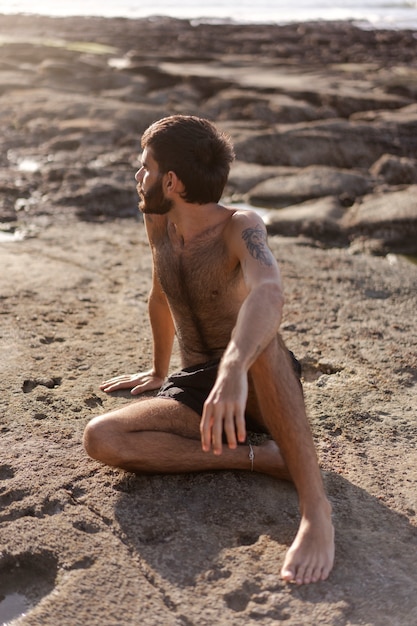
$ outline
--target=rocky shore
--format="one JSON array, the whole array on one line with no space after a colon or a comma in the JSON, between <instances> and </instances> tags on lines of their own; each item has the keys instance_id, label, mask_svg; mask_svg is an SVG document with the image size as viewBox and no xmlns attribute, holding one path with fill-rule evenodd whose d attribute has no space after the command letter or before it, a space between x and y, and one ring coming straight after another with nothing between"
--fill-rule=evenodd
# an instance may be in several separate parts
<instances>
[{"instance_id":1,"label":"rocky shore","mask_svg":"<svg viewBox=\"0 0 417 626\"><path fill-rule=\"evenodd\" d=\"M269 212L267 222L271 233L311 236L326 245L335 243L368 249L376 253L397 252L417 255L417 41L415 32L362 31L347 23L333 24L310 24L280 27L192 24L187 21L166 19L143 20L55 19L2 16L0 44L2 151L0 166L0 221L32 225L38 216L73 211L82 219L135 215L136 208L131 178L141 132L153 119L176 112L204 115L216 121L234 137L237 157L225 200L248 203L267 208L291 210Z\"/></svg>"},{"instance_id":2,"label":"rocky shore","mask_svg":"<svg viewBox=\"0 0 417 626\"><path fill-rule=\"evenodd\" d=\"M413 626L417 621L416 497L417 267L402 256L417 254L417 33L410 31L366 31L344 22L280 26L199 24L164 18L144 20L0 16L0 589L0 624L12 620L30 626L218 625L319 624L323 626ZM237 155L224 200L261 208L284 277L287 305L282 331L287 344L301 360L306 401L326 484L334 509L337 543L336 567L329 581L304 589L282 584L278 576L281 559L298 526L296 493L291 486L250 472L146 477L105 468L85 457L80 440L87 420L130 400L126 392L107 397L97 387L109 375L149 367L151 344L146 309L151 263L133 182L142 131L155 119L174 112L208 116L232 135Z\"/></svg>"}]
</instances>

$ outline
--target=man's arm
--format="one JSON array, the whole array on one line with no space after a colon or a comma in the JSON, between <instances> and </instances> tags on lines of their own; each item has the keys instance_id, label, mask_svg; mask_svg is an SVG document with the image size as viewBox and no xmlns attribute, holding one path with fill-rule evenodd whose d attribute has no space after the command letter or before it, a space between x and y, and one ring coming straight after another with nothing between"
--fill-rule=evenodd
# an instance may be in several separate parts
<instances>
[{"instance_id":1,"label":"man's arm","mask_svg":"<svg viewBox=\"0 0 417 626\"><path fill-rule=\"evenodd\" d=\"M152 285L148 301L148 309L153 341L153 367L148 371L118 376L102 383L100 387L104 392L110 392L122 389L131 389L131 394L136 395L148 391L159 389L167 375L170 361L175 333L174 325L169 305L153 268ZM147 217L146 223L148 235L151 245L153 240L153 232L152 225Z\"/></svg>"},{"instance_id":2,"label":"man's arm","mask_svg":"<svg viewBox=\"0 0 417 626\"><path fill-rule=\"evenodd\" d=\"M247 291L247 296L242 305L229 343L222 358L216 382L205 404L201 424L202 448L207 451L212 448L215 454L220 454L222 449L222 435L224 430L230 448L236 448L237 441L242 442L246 439L245 412L248 390L247 373L252 364L277 334L281 320L284 299L280 274L277 263L267 244L266 229L260 217L251 212L239 212L233 217L228 242L231 251L236 254L240 262Z\"/></svg>"},{"instance_id":3,"label":"man's arm","mask_svg":"<svg viewBox=\"0 0 417 626\"><path fill-rule=\"evenodd\" d=\"M148 303L148 308L153 340L153 366L152 371L154 376L159 380L163 381L167 375L172 352L175 330L173 319L171 313L166 297L154 272L153 284Z\"/></svg>"}]
</instances>

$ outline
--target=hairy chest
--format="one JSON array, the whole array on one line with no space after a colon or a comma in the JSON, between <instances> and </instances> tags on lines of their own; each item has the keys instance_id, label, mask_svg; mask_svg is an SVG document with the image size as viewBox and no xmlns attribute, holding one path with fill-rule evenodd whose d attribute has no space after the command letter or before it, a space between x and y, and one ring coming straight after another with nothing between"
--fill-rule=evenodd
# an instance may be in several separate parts
<instances>
[{"instance_id":1,"label":"hairy chest","mask_svg":"<svg viewBox=\"0 0 417 626\"><path fill-rule=\"evenodd\" d=\"M241 279L241 273L239 261L231 257L222 238L203 238L187 245L183 245L171 240L168 236L161 239L154 252L155 269L161 285L171 305L175 307L187 308L195 312L200 312L205 316L221 307L228 309L235 298Z\"/></svg>"}]
</instances>

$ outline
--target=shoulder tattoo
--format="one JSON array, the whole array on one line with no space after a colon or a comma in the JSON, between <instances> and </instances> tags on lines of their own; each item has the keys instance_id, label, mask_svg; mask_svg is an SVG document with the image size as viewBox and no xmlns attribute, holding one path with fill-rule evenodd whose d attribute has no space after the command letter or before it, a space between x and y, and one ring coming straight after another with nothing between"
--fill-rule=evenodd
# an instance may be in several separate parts
<instances>
[{"instance_id":1,"label":"shoulder tattoo","mask_svg":"<svg viewBox=\"0 0 417 626\"><path fill-rule=\"evenodd\" d=\"M271 253L266 242L266 234L262 228L258 226L254 228L246 228L242 233L242 238L245 242L248 250L252 257L259 261L262 265L271 266L272 264Z\"/></svg>"}]
</instances>

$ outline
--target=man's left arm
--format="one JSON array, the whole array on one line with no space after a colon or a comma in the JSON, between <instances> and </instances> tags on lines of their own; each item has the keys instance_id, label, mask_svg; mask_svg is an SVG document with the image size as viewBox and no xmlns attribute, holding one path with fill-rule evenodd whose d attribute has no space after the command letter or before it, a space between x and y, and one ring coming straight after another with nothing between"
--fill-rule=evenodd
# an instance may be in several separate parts
<instances>
[{"instance_id":1,"label":"man's left arm","mask_svg":"<svg viewBox=\"0 0 417 626\"><path fill-rule=\"evenodd\" d=\"M283 301L283 292L280 274L277 262L267 244L267 233L261 218L253 212L238 212L233 218L229 240L230 249L239 259L247 292L247 295L240 309L232 335L221 361L216 382L205 404L201 424L202 449L208 452L211 448L215 454L221 454L223 432L225 432L230 449L246 439L245 412L248 390L247 373L252 364L277 334L282 317Z\"/></svg>"}]
</instances>

